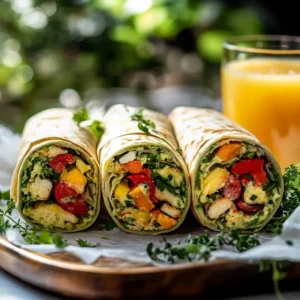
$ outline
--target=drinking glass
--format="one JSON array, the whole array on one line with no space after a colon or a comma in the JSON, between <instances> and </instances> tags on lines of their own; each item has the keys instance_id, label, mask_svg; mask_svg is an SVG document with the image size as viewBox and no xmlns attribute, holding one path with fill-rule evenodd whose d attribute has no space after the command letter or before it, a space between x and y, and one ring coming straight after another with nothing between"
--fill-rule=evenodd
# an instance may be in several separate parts
<instances>
[{"instance_id":1,"label":"drinking glass","mask_svg":"<svg viewBox=\"0 0 300 300\"><path fill-rule=\"evenodd\" d=\"M244 36L231 38L224 43L224 53L221 71L223 110L225 115L251 132L273 152L282 169L288 166L292 163L297 165L300 161L300 37L284 36Z\"/></svg>"}]
</instances>

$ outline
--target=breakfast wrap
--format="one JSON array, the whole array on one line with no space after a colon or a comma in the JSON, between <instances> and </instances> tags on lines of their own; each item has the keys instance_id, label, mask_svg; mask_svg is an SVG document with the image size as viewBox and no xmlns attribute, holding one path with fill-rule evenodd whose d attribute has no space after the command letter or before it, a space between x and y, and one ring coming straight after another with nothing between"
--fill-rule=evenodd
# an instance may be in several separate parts
<instances>
[{"instance_id":1,"label":"breakfast wrap","mask_svg":"<svg viewBox=\"0 0 300 300\"><path fill-rule=\"evenodd\" d=\"M100 197L99 168L96 155L97 139L86 130L78 127L72 119L73 115L73 110L63 109L49 109L38 114L29 119L24 128L18 161L13 174L11 190L12 199L16 202L16 206L22 216L28 223L36 225L37 229L45 229L51 231L73 232L82 230L90 226L98 216L100 207Z\"/></svg>"},{"instance_id":2,"label":"breakfast wrap","mask_svg":"<svg viewBox=\"0 0 300 300\"><path fill-rule=\"evenodd\" d=\"M262 229L272 217L278 208L283 194L283 181L280 168L270 151L254 136L216 111L189 107L178 107L172 111L169 117L174 128L177 139L188 167L191 179L192 193L192 211L202 225L213 230L227 231L233 229L240 229L244 231L257 231Z\"/></svg>"},{"instance_id":3,"label":"breakfast wrap","mask_svg":"<svg viewBox=\"0 0 300 300\"><path fill-rule=\"evenodd\" d=\"M102 192L105 204L112 218L121 229L130 233L145 234L159 234L172 231L178 227L184 220L190 204L190 190L187 169L181 155L176 151L177 145L171 126L167 118L161 114L149 110L130 107L123 105L115 105L107 112L104 118L104 122L106 130L98 149L100 157L100 164L102 180Z\"/></svg>"}]
</instances>

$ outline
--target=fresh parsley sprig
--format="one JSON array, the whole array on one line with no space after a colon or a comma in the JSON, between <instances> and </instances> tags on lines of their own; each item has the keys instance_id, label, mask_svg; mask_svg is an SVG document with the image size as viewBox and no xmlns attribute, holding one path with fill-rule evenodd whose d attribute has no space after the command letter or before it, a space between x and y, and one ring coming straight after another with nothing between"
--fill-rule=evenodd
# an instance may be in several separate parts
<instances>
[{"instance_id":1,"label":"fresh parsley sprig","mask_svg":"<svg viewBox=\"0 0 300 300\"><path fill-rule=\"evenodd\" d=\"M286 220L300 204L300 166L290 165L285 171L283 178L284 182L284 192L282 201L276 213L272 219L268 224L266 228L268 232L271 232L275 234L280 234L282 229L282 225Z\"/></svg>"},{"instance_id":2,"label":"fresh parsley sprig","mask_svg":"<svg viewBox=\"0 0 300 300\"><path fill-rule=\"evenodd\" d=\"M84 107L73 114L73 120L79 125L77 126L83 127L90 131L95 137L99 138L103 135L105 130L104 126L102 122L98 120L90 120L89 112L88 111L86 107Z\"/></svg>"},{"instance_id":3,"label":"fresh parsley sprig","mask_svg":"<svg viewBox=\"0 0 300 300\"><path fill-rule=\"evenodd\" d=\"M131 120L136 121L138 121L138 128L142 131L148 134L150 129L156 129L156 127L155 123L150 120L145 120L144 115L143 117L144 108L139 108L137 112L131 116Z\"/></svg>"}]
</instances>

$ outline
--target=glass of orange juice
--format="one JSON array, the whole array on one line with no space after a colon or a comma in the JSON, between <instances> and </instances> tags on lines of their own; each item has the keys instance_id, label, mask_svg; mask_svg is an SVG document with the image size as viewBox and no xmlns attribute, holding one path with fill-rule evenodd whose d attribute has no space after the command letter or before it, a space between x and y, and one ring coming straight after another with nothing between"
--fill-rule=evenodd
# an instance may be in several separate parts
<instances>
[{"instance_id":1,"label":"glass of orange juice","mask_svg":"<svg viewBox=\"0 0 300 300\"><path fill-rule=\"evenodd\" d=\"M224 57L221 70L222 86L223 110L225 115L251 132L273 152L283 170L292 163L296 164L300 163L300 37L280 36L245 36L233 38L224 43Z\"/></svg>"}]
</instances>

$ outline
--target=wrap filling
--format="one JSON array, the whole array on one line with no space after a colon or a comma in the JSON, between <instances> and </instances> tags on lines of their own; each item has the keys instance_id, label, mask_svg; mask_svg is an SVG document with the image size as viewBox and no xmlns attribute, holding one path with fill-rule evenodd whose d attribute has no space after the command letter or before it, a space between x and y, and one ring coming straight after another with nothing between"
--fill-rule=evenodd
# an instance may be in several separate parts
<instances>
[{"instance_id":1,"label":"wrap filling","mask_svg":"<svg viewBox=\"0 0 300 300\"><path fill-rule=\"evenodd\" d=\"M148 147L136 147L113 158L108 165L108 177L106 189L111 194L107 195L111 206L113 214L126 228L138 231L159 231L169 229L176 226L186 209L187 203L187 184L183 173L178 163L170 151L156 146Z\"/></svg>"},{"instance_id":2,"label":"wrap filling","mask_svg":"<svg viewBox=\"0 0 300 300\"><path fill-rule=\"evenodd\" d=\"M37 150L27 158L23 166L21 177L21 195L20 208L23 215L30 219L33 223L41 225L51 230L56 228L70 230L83 227L93 221L96 213L97 200L98 172L88 158L83 155L80 151L54 144L50 144Z\"/></svg>"},{"instance_id":3,"label":"wrap filling","mask_svg":"<svg viewBox=\"0 0 300 300\"><path fill-rule=\"evenodd\" d=\"M259 228L260 224L264 223L274 211L280 198L281 187L279 174L274 171L274 167L265 155L264 150L258 146L247 142L240 142L231 140L227 140L212 145L200 162L196 180L196 196L197 200L195 208L202 217L205 223L210 225L217 230L228 230L236 228L240 228L245 230Z\"/></svg>"}]
</instances>

